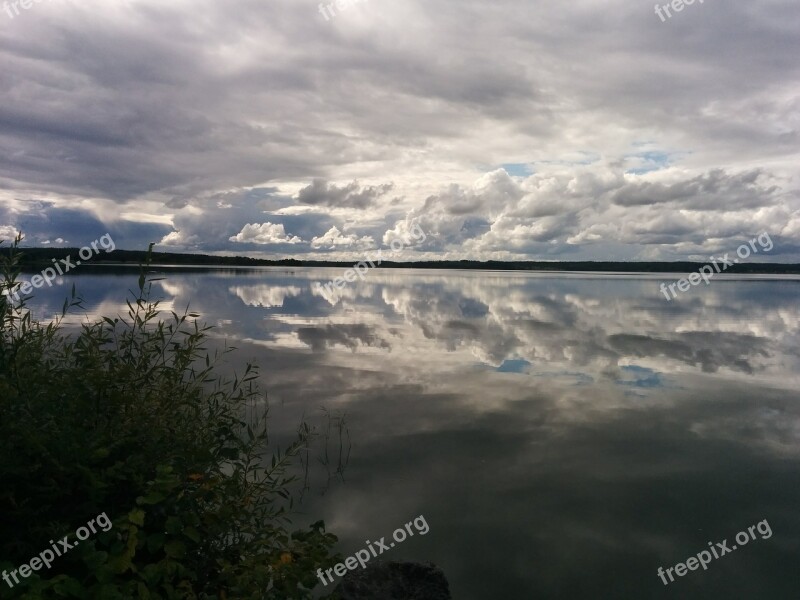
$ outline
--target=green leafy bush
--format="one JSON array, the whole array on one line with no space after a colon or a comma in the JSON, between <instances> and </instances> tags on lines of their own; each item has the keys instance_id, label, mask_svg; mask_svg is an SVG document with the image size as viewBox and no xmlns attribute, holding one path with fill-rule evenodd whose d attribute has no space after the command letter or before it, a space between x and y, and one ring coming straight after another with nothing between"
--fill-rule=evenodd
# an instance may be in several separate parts
<instances>
[{"instance_id":1,"label":"green leafy bush","mask_svg":"<svg viewBox=\"0 0 800 600\"><path fill-rule=\"evenodd\" d=\"M82 305L73 288L60 317L45 325L32 318L23 301L0 295L0 569L14 570L59 540L104 511L114 524L108 532L98 531L47 569L39 570L12 589L0 580L0 597L43 598L116 598L268 599L309 598L317 583L316 568L330 568L339 559L330 553L336 538L319 522L290 534L288 517L293 505L291 467L307 448L311 433L307 424L301 424L296 441L284 451L268 456L267 412L264 396L258 390L256 369L249 364L241 376L228 379L213 374L219 352L211 356L206 346L208 328L198 325L198 315L187 311L161 320L158 302L150 300L151 282L144 268L127 304L127 315L82 325L79 331L65 333L62 320L69 310ZM3 253L1 291L17 288L20 238Z\"/></svg>"}]
</instances>

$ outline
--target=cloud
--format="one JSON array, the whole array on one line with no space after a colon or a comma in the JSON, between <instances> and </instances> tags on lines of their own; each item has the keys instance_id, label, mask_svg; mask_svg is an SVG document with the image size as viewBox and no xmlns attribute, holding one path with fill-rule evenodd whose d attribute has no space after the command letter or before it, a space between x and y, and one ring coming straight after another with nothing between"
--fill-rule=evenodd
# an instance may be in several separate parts
<instances>
[{"instance_id":1,"label":"cloud","mask_svg":"<svg viewBox=\"0 0 800 600\"><path fill-rule=\"evenodd\" d=\"M360 239L356 234L343 235L338 228L334 226L323 235L312 239L311 244L312 248L327 248L331 249L340 248L348 248L369 249L375 247L375 243L373 238L369 236L362 236Z\"/></svg>"},{"instance_id":2,"label":"cloud","mask_svg":"<svg viewBox=\"0 0 800 600\"><path fill-rule=\"evenodd\" d=\"M296 198L298 202L309 205L348 208L366 208L374 205L377 198L389 192L394 187L391 183L374 186L361 187L356 180L345 186L341 187L326 182L320 179L315 179L310 185L300 190Z\"/></svg>"},{"instance_id":3,"label":"cloud","mask_svg":"<svg viewBox=\"0 0 800 600\"><path fill-rule=\"evenodd\" d=\"M258 285L238 285L228 287L229 291L239 297L245 304L249 306L269 308L279 307L283 307L286 299L299 296L302 290L296 286L271 286L264 284Z\"/></svg>"},{"instance_id":4,"label":"cloud","mask_svg":"<svg viewBox=\"0 0 800 600\"><path fill-rule=\"evenodd\" d=\"M10 225L0 225L0 241L10 242L14 240L17 236L19 232L16 228Z\"/></svg>"},{"instance_id":5,"label":"cloud","mask_svg":"<svg viewBox=\"0 0 800 600\"><path fill-rule=\"evenodd\" d=\"M303 241L298 237L289 235L285 232L283 224L275 224L267 222L259 224L246 224L238 234L229 238L231 241L239 243L249 243L262 245L287 243L292 244L300 243Z\"/></svg>"},{"instance_id":6,"label":"cloud","mask_svg":"<svg viewBox=\"0 0 800 600\"><path fill-rule=\"evenodd\" d=\"M617 190L612 196L612 202L621 206L641 206L662 203L675 203L681 207L708 210L724 210L752 208L773 203L775 194L780 190L776 185L765 187L759 184L759 179L765 179L762 169L756 169L730 176L722 169L714 169L709 172L697 176L690 179L667 184L658 182L640 181L633 182Z\"/></svg>"},{"instance_id":7,"label":"cloud","mask_svg":"<svg viewBox=\"0 0 800 600\"><path fill-rule=\"evenodd\" d=\"M308 345L314 352L321 352L339 345L346 347L354 352L361 346L373 347L390 350L391 346L389 342L379 336L373 327L362 324L332 324L319 327L301 327L297 329L297 335L300 341Z\"/></svg>"}]
</instances>

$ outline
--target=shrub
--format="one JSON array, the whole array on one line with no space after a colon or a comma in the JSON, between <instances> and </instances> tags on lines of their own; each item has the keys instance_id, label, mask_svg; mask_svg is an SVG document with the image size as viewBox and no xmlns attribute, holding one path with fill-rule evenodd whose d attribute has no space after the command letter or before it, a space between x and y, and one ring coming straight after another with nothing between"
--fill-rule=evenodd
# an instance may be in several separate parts
<instances>
[{"instance_id":1,"label":"shrub","mask_svg":"<svg viewBox=\"0 0 800 600\"><path fill-rule=\"evenodd\" d=\"M10 590L2 581L3 596L31 598L118 598L267 599L310 598L317 581L316 568L328 568L338 561L330 552L336 539L320 522L290 534L288 517L294 502L292 468L312 437L308 424L302 424L293 445L268 457L267 404L257 385L257 370L249 363L240 377L224 378L214 374L215 362L232 348L211 355L205 345L209 328L198 324L198 315L187 310L162 320L158 302L151 300L151 279L147 274L148 260L127 303L127 317L107 317L67 334L62 317L82 303L74 288L59 317L44 325L31 317L23 299L0 298L0 569L15 570L62 538L101 513L106 513L114 525L108 532L99 531L46 569L39 570ZM1 259L3 274L0 290L17 288L20 237Z\"/></svg>"}]
</instances>

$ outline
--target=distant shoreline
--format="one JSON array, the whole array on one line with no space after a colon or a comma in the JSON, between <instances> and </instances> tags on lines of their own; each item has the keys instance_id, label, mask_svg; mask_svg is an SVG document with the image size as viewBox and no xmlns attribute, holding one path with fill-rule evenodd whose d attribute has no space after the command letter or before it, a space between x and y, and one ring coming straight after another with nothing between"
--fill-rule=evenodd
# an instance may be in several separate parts
<instances>
[{"instance_id":1,"label":"distant shoreline","mask_svg":"<svg viewBox=\"0 0 800 600\"><path fill-rule=\"evenodd\" d=\"M651 261L485 261L455 260L404 262L384 261L376 268L408 268L438 270L459 270L563 272L650 273L686 273L696 271L706 263L686 261L665 262ZM358 261L333 261L288 259L268 260L237 256L233 257L198 254L152 252L152 266L166 268L283 267L317 267L348 268ZM146 251L116 250L110 253L99 253L81 267L125 268L137 266L145 260ZM78 248L22 248L23 258L20 265L26 269L49 265L53 259L60 259L77 255ZM800 274L800 264L770 263L754 263L735 264L726 270L726 274Z\"/></svg>"}]
</instances>

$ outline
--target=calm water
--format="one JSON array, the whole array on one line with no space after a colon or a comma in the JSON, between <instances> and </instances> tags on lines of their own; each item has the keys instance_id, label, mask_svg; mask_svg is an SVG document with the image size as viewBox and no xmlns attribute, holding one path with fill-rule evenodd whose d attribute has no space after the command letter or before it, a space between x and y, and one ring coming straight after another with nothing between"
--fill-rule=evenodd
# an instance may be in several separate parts
<instances>
[{"instance_id":1,"label":"calm water","mask_svg":"<svg viewBox=\"0 0 800 600\"><path fill-rule=\"evenodd\" d=\"M303 415L324 430L322 407L345 416L352 448L343 481L332 479L323 495L316 484L304 502L298 524L323 518L340 540L339 551L349 556L421 515L431 527L382 555L384 559L430 561L444 568L456 600L552 598L749 598L787 599L800 597L800 368L800 282L788 278L715 280L667 303L657 285L676 276L618 276L376 270L332 296L311 285L341 275L341 269L266 269L257 271L171 272L153 287L168 309L182 310L187 303L238 349L236 360L259 363L272 406L273 429L287 437ZM136 286L136 275L98 275L84 272L64 282L74 282L86 300L87 316L123 314L125 291ZM657 574L725 539L731 548L737 533L766 519L773 535L766 540L756 529L754 541L665 586ZM34 304L40 317L60 307L69 286L40 292ZM337 461L338 435L334 429L329 440L331 462Z\"/></svg>"}]
</instances>

